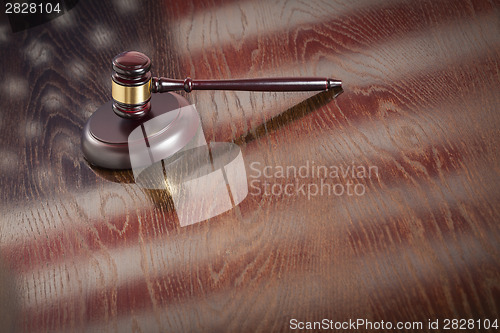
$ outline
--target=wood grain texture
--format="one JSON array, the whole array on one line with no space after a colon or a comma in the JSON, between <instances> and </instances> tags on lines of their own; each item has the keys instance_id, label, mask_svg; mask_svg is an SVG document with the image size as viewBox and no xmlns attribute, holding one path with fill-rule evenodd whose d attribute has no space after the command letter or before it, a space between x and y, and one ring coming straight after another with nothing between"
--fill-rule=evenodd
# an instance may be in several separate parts
<instances>
[{"instance_id":1,"label":"wood grain texture","mask_svg":"<svg viewBox=\"0 0 500 333\"><path fill-rule=\"evenodd\" d=\"M4 16L0 27L1 111L0 124L0 253L3 262L0 280L0 318L18 318L17 332L262 332L289 331L290 318L306 321L322 320L421 321L451 319L500 319L500 112L499 64L500 54L499 7L495 1L401 1L255 1L197 0L154 2L81 0L69 13L41 26L13 34ZM175 78L222 79L293 76L322 76L342 79L345 92L335 100L327 93L265 93L202 91L184 95L200 112L207 141L233 141L241 147L249 181L254 181L247 198L234 209L204 222L181 228L170 195L148 191L133 183L131 173L91 169L80 151L81 129L93 111L111 98L111 58L125 50L139 50L153 59L153 74ZM375 166L379 173L370 178L347 174L334 178L309 174L303 177L265 177L261 172L289 166L297 168L306 164L320 166ZM362 184L364 195L264 194L266 188L282 188L288 184L320 184L321 180L329 184Z\"/></svg>"}]
</instances>

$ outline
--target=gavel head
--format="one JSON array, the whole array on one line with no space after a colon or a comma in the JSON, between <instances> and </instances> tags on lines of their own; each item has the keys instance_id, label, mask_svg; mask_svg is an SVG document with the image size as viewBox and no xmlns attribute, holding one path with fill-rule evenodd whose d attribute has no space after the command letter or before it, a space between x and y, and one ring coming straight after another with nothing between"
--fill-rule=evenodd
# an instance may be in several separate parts
<instances>
[{"instance_id":1,"label":"gavel head","mask_svg":"<svg viewBox=\"0 0 500 333\"><path fill-rule=\"evenodd\" d=\"M134 51L127 51L116 56L113 60L112 89L113 107L113 111L120 117L132 119L137 119L146 115L150 110L151 106L150 102L151 98L151 81L152 75L150 71L151 65L150 59L142 53Z\"/></svg>"}]
</instances>

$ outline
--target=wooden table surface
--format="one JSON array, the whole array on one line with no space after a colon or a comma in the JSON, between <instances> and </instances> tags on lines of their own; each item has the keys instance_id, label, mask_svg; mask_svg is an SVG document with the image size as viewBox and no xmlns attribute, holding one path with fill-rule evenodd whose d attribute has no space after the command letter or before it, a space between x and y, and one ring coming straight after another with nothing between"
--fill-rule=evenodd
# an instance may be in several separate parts
<instances>
[{"instance_id":1,"label":"wooden table surface","mask_svg":"<svg viewBox=\"0 0 500 333\"><path fill-rule=\"evenodd\" d=\"M500 90L499 86L500 38L499 3L493 0L443 1L365 0L343 1L228 1L224 0L146 1L81 1L69 12L45 24L13 34L3 13L0 29L0 195L0 253L2 260L0 291L2 330L23 332L268 332L292 330L292 322L365 320L375 322L423 322L422 331L429 331L428 322L437 320L442 331L446 319L475 319L474 328L500 319ZM175 78L217 79L292 76L326 76L343 80L344 93L335 99L328 93L193 92L184 96L198 107L207 141L238 143L245 163L250 193L240 205L211 219L182 228L168 195L155 195L130 181L131 172L109 172L90 167L80 151L80 137L84 124L95 109L111 99L111 58L126 49L147 53L153 61L153 73ZM373 175L275 175L276 169L310 166L373 168ZM340 186L358 185L356 194L313 194L322 181ZM279 192L288 184L305 186L307 191Z\"/></svg>"}]
</instances>

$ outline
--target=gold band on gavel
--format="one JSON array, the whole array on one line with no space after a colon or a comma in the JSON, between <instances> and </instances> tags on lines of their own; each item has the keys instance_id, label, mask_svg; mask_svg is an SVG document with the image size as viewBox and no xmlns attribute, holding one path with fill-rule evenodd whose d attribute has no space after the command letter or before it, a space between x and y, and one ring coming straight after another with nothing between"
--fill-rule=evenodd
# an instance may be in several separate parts
<instances>
[{"instance_id":1,"label":"gold band on gavel","mask_svg":"<svg viewBox=\"0 0 500 333\"><path fill-rule=\"evenodd\" d=\"M134 105L143 103L148 100L151 96L150 86L151 80L150 80L143 84L138 86L130 86L128 87L117 84L113 79L112 81L112 96L114 100L121 103L126 104Z\"/></svg>"}]
</instances>

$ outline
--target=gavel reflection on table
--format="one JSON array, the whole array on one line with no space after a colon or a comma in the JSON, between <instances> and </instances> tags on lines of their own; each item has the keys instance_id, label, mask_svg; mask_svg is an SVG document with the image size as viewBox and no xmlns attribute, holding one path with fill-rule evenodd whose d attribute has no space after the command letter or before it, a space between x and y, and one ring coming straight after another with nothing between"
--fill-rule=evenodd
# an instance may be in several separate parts
<instances>
[{"instance_id":1,"label":"gavel reflection on table","mask_svg":"<svg viewBox=\"0 0 500 333\"><path fill-rule=\"evenodd\" d=\"M177 91L210 90L256 91L292 92L297 91L325 91L331 89L336 89L337 95L342 91L341 81L327 78L310 77L298 78L274 78L223 80L196 80L189 78L182 80L171 79L162 77L153 77L151 73L151 61L145 54L134 51L128 51L117 55L112 61L112 100L97 109L87 122L84 128L82 139L82 149L87 160L95 166L113 169L130 169L129 147L133 142L128 141L129 134L136 128L158 116L170 111L178 110L190 104L180 95L171 92ZM196 130L200 125L199 115L195 114L182 114L184 122L179 122L179 116L173 117L169 122L156 127L153 132L144 133L144 140L148 144L149 139L166 140L170 143L161 145L165 159L185 146L195 134Z\"/></svg>"}]
</instances>

